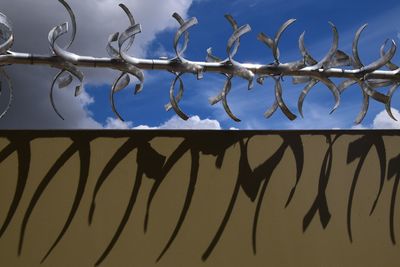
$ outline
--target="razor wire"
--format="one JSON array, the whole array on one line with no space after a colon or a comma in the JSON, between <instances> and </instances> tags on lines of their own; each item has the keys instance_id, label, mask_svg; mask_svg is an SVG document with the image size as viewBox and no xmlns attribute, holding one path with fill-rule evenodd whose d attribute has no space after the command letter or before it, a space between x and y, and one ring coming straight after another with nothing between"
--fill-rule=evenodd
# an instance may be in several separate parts
<instances>
[{"instance_id":1,"label":"razor wire","mask_svg":"<svg viewBox=\"0 0 400 267\"><path fill-rule=\"evenodd\" d=\"M165 106L166 111L172 110L185 121L190 117L180 108L179 103L183 97L184 89L183 74L190 73L196 75L197 79L202 79L205 72L219 73L225 76L226 80L220 93L216 96L209 99L211 106L221 102L228 116L235 121L241 121L230 109L227 98L231 90L233 77L239 77L247 81L249 91L253 86L254 80L261 85L267 77L273 80L275 101L263 115L269 119L279 108L289 120L294 120L298 117L289 108L284 101L281 81L284 76L291 76L293 84L305 84L297 103L299 115L303 118L303 104L307 95L316 84L321 83L329 89L335 101L331 114L339 107L341 94L352 85L356 84L360 87L363 97L361 110L355 120L355 124L361 123L368 111L370 98L383 104L390 117L396 120L391 111L391 101L394 93L400 85L400 67L390 61L395 55L397 46L394 40L385 40L380 49L380 58L370 64L363 64L359 56L358 47L359 37L368 24L365 24L358 29L353 40L351 57L338 48L339 36L336 26L330 21L333 37L332 44L326 55L320 60L315 59L305 47L305 31L300 36L298 42L301 58L297 61L284 63L280 61L279 42L286 29L297 20L289 19L280 27L273 38L263 33L258 34L257 39L271 49L274 61L268 64L242 63L234 59L239 48L241 37L252 30L249 24L240 26L231 15L224 15L234 31L227 42L226 50L227 56L224 60L212 54L212 48L207 49L206 61L192 61L184 57L189 41L189 29L199 23L195 17L184 20L177 12L172 15L180 25L173 38L173 46L175 54L174 58L145 59L134 57L128 54L128 49L133 45L135 36L141 32L141 25L136 22L130 10L123 4L118 4L129 19L129 27L122 32L110 34L106 48L109 57L97 57L83 56L67 51L75 39L77 28L76 18L73 11L66 1L58 0L68 12L71 23L65 22L51 29L48 35L48 41L50 45L51 55L38 55L11 51L14 40L12 25L7 16L0 12L0 76L6 81L9 92L8 104L0 115L1 119L10 108L13 98L13 88L11 80L3 66L14 64L31 65L47 65L60 70L53 79L50 90L50 102L57 115L64 120L55 103L53 93L55 87L64 88L70 85L75 79L79 82L75 89L75 97L83 92L84 75L78 67L107 68L118 70L120 74L111 86L110 95L111 108L116 117L123 120L116 107L114 97L115 93L127 88L131 82L131 75L138 81L133 92L136 94L142 91L144 82L144 70L166 70L175 76L169 88L169 102ZM58 45L57 40L70 31L70 39L63 48ZM385 95L377 90L382 87L390 87ZM330 78L344 78L337 86ZM178 82L179 88L177 94L174 90ZM0 81L0 97L2 94L2 85ZM390 48L386 51L388 44Z\"/></svg>"}]
</instances>

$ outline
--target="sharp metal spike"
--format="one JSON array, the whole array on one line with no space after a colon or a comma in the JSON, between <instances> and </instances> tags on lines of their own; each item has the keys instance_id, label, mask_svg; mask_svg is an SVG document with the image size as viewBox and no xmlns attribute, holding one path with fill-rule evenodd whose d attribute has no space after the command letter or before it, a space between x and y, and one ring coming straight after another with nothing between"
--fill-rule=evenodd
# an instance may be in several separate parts
<instances>
[{"instance_id":1,"label":"sharp metal spike","mask_svg":"<svg viewBox=\"0 0 400 267\"><path fill-rule=\"evenodd\" d=\"M207 49L207 54L206 61L209 62L220 62L223 60L213 55L212 54L212 49L211 47Z\"/></svg>"},{"instance_id":2,"label":"sharp metal spike","mask_svg":"<svg viewBox=\"0 0 400 267\"><path fill-rule=\"evenodd\" d=\"M298 102L298 109L301 116L301 117L305 117L303 115L303 103L305 98L309 92L319 81L315 79L312 79L306 86L302 91L299 97Z\"/></svg>"},{"instance_id":3,"label":"sharp metal spike","mask_svg":"<svg viewBox=\"0 0 400 267\"><path fill-rule=\"evenodd\" d=\"M231 26L234 32L235 31L238 29L238 25L237 23L231 15L227 14L225 16L226 20L227 19ZM231 53L233 58L236 54L240 45L240 38L236 40L233 46L233 49Z\"/></svg>"},{"instance_id":4,"label":"sharp metal spike","mask_svg":"<svg viewBox=\"0 0 400 267\"><path fill-rule=\"evenodd\" d=\"M352 46L352 50L354 62L353 61L355 69L356 68L361 68L364 66L361 61L359 57L358 48L358 44L360 36L362 32L367 26L369 24L364 24L358 29L355 35Z\"/></svg>"}]
</instances>

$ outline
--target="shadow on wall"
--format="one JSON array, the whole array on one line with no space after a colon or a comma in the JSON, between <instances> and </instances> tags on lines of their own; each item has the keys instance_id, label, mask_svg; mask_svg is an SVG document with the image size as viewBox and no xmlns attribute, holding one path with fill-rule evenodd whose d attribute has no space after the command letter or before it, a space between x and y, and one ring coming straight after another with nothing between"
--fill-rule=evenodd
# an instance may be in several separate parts
<instances>
[{"instance_id":1,"label":"shadow on wall","mask_svg":"<svg viewBox=\"0 0 400 267\"><path fill-rule=\"evenodd\" d=\"M79 157L79 177L71 208L63 226L57 237L44 253L41 262L45 262L67 233L81 204L84 195L90 194L90 208L87 212L87 220L90 227L93 223L95 214L98 208L97 202L101 189L107 185L107 180L118 165L135 150L136 162L132 163L132 174L134 178L129 199L115 232L94 263L99 266L114 249L133 214L144 178L153 181L147 196L143 229L144 234L149 231L148 227L152 212L153 202L174 167L185 157L190 157L189 180L182 208L173 229L155 261L160 261L173 245L187 219L199 179L199 169L211 166L201 166L201 156L211 156L215 159L213 168L220 169L224 166L226 153L230 149L238 153L236 163L230 167L237 169L237 176L225 179L236 179L230 199L220 222L208 244L200 254L202 261L206 262L218 246L223 236L241 193L254 204L255 209L252 217L251 246L254 255L257 255L257 240L260 214L274 171L280 166L292 166L284 162L285 155L294 158L293 183L284 206L289 207L295 198L296 190L303 180L308 178L303 175L305 166L308 161L318 168L319 172L317 191L310 206L301 218L303 235L307 235L307 230L314 219L318 216L321 225L325 230L334 215L330 209L327 193L331 178L336 176L333 172L335 162L343 161L347 164L355 164L347 201L346 223L348 239L353 243L352 224L353 203L361 172L369 155L375 152L379 162L379 185L370 208L370 216L374 213L382 195L385 181L394 178L393 188L390 195L389 232L391 243L396 244L395 221L395 207L400 175L400 152L388 161L384 139L386 135L395 135L398 139L397 132L348 132L328 131L311 133L303 132L276 132L272 135L280 140L273 148L265 147L265 155L257 156L257 164L252 164L249 159L249 144L254 138L270 138L272 133L232 131L228 132L200 131L196 132L190 131L181 132L177 131L125 131L27 132L2 131L0 138L7 139L7 144L0 150L0 164L15 153L18 163L18 175L15 191L4 220L0 222L0 240L11 226L14 216L19 208L27 183L30 172L32 158L31 143L35 140L46 138L52 140L62 137L71 139L71 143L54 161L36 188L23 214L22 222L19 226L18 256L22 256L24 248L24 241L30 220L40 199L46 191L56 175L76 153ZM100 170L92 188L88 188L88 180L92 166L98 163L92 161L93 140L104 137L125 138L125 142L117 148L114 154L107 159L105 166L97 166ZM303 143L304 138L322 138L326 140L325 145L318 148L324 157L320 163L312 157L306 158L305 152L307 148ZM181 141L171 153L163 155L153 143L156 138L164 138L166 143L173 139ZM347 159L336 158L335 145L342 140L347 144Z\"/></svg>"}]
</instances>

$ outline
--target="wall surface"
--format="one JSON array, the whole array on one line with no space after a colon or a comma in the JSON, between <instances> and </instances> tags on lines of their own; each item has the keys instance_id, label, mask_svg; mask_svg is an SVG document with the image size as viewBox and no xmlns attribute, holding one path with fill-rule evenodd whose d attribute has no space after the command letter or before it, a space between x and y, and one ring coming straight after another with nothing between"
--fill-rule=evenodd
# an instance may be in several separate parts
<instances>
[{"instance_id":1,"label":"wall surface","mask_svg":"<svg viewBox=\"0 0 400 267\"><path fill-rule=\"evenodd\" d=\"M205 266L400 266L400 199L396 198L400 179L400 131L394 131L102 131L0 131L0 266Z\"/></svg>"}]
</instances>

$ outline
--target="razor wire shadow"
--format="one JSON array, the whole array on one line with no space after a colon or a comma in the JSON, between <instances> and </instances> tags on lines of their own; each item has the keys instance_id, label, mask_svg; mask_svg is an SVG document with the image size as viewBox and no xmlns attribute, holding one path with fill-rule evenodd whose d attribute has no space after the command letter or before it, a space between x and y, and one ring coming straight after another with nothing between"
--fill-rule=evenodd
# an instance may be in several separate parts
<instances>
[{"instance_id":1,"label":"razor wire shadow","mask_svg":"<svg viewBox=\"0 0 400 267\"><path fill-rule=\"evenodd\" d=\"M210 132L189 132L157 135L148 133L139 133L129 134L128 140L123 143L109 159L98 176L94 188L88 213L88 225L92 225L95 220L97 205L101 190L117 166L132 152L136 151L136 161L131 173L135 178L125 210L111 239L95 263L99 266L113 250L131 217L144 177L153 181L147 200L143 229L145 234L148 230L151 217L152 204L160 188L178 162L185 158L190 158L188 177L189 181L184 202L174 228L156 260L160 261L173 245L187 217L196 190L202 155L215 156L215 168L222 169L226 152L238 145L238 170L235 184L229 202L213 237L200 258L205 262L210 257L220 240L235 208L238 195L243 192L250 201L255 203L255 211L252 220L251 245L254 254L257 254L257 234L261 209L268 190L268 186L274 172L278 168L287 152L294 158L295 166L294 183L289 193L284 208L290 204L301 181L304 165L306 161L301 133L280 133L281 145L274 151L267 151L272 154L252 169L248 156L249 143L254 136L263 136L256 133ZM80 206L84 194L88 191L87 184L91 162L91 143L98 134L79 134L69 136L72 142L51 165L35 190L24 213L19 235L18 256L22 255L25 236L31 216L45 191L64 165L76 154L79 156L79 177L71 208L63 226L56 238L42 258L42 263L49 257L67 232ZM392 243L396 245L395 230L395 207L400 174L399 164L400 155L391 158L387 167L386 151L382 133L369 133L360 135L348 145L346 164L356 162L347 202L347 231L351 243L353 240L351 219L354 197L361 171L365 165L367 157L375 150L379 161L379 187L369 215L372 215L381 196L385 181L394 178L389 211L389 232ZM0 151L0 164L16 152L18 165L16 188L0 230L0 239L8 229L18 208L27 184L32 157L31 142L36 139L45 137L38 134L16 134L6 138L10 141ZM334 148L343 133L336 134L325 134L327 144L326 151L321 164L318 182L318 190L314 200L303 218L303 230L304 235L318 212L320 223L325 230L332 217L326 193L332 174L334 160ZM155 136L166 138L184 138L169 155L160 154L151 143Z\"/></svg>"}]
</instances>

